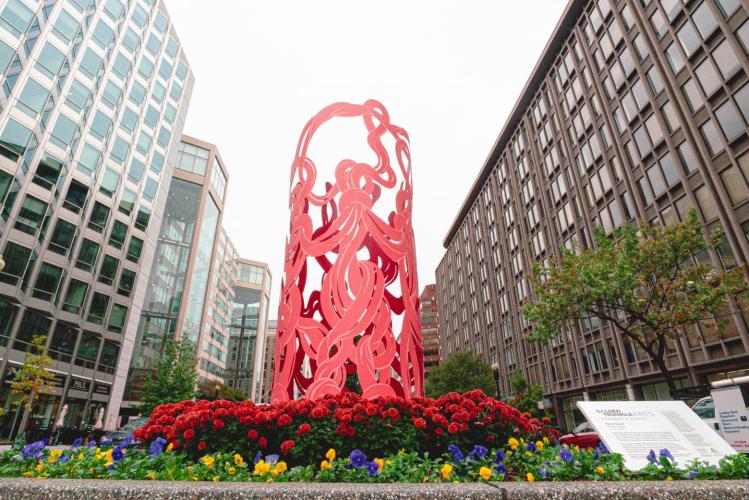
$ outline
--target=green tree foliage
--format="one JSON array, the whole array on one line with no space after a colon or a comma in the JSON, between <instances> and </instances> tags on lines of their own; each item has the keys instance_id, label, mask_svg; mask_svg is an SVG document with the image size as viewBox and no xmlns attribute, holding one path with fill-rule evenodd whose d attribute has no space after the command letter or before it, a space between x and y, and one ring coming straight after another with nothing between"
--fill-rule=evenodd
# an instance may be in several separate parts
<instances>
[{"instance_id":1,"label":"green tree foliage","mask_svg":"<svg viewBox=\"0 0 749 500\"><path fill-rule=\"evenodd\" d=\"M144 389L141 408L142 414L150 414L155 407L162 404L177 402L193 398L198 394L195 389L197 380L196 361L193 344L185 338L175 341L169 340L166 345L161 359L158 364L155 375L147 380Z\"/></svg>"},{"instance_id":2,"label":"green tree foliage","mask_svg":"<svg viewBox=\"0 0 749 500\"><path fill-rule=\"evenodd\" d=\"M496 390L491 367L483 358L470 352L460 352L452 355L430 372L426 381L425 388L426 397L435 398L450 392L462 393L480 388L486 395L495 395Z\"/></svg>"},{"instance_id":3,"label":"green tree foliage","mask_svg":"<svg viewBox=\"0 0 749 500\"><path fill-rule=\"evenodd\" d=\"M728 271L715 268L707 259L697 259L717 249L723 237L720 232L714 232L706 239L695 211L691 210L685 221L666 226L624 225L609 239L600 227L595 230L595 248L576 248L572 251L564 249L559 263L550 267L534 269L533 289L537 298L526 305L523 310L525 317L534 323L535 328L529 339L545 343L569 329L571 322L595 317L611 324L631 343L647 353L661 372L670 390L675 390L674 380L666 364L667 341L678 338L698 320L715 320L722 330L734 304L731 299L746 290L744 269L740 267Z\"/></svg>"},{"instance_id":4,"label":"green tree foliage","mask_svg":"<svg viewBox=\"0 0 749 500\"><path fill-rule=\"evenodd\" d=\"M538 402L543 400L543 389L541 385L530 383L523 375L521 371L514 371L510 376L510 385L514 395L508 403L523 412L527 412L534 416L539 417L545 416L543 410L538 410Z\"/></svg>"},{"instance_id":5,"label":"green tree foliage","mask_svg":"<svg viewBox=\"0 0 749 500\"><path fill-rule=\"evenodd\" d=\"M213 400L216 396L216 388L218 385L218 399L235 402L245 401L248 399L247 395L241 390L216 381L205 380L198 383L197 389L199 393L198 397L202 399Z\"/></svg>"},{"instance_id":6,"label":"green tree foliage","mask_svg":"<svg viewBox=\"0 0 749 500\"><path fill-rule=\"evenodd\" d=\"M43 353L47 337L42 335L33 337L30 351L27 353L23 364L16 373L10 383L12 393L21 397L13 403L16 407L31 410L34 401L38 399L40 394L54 394L53 373L48 368L52 366L53 360L47 355Z\"/></svg>"}]
</instances>

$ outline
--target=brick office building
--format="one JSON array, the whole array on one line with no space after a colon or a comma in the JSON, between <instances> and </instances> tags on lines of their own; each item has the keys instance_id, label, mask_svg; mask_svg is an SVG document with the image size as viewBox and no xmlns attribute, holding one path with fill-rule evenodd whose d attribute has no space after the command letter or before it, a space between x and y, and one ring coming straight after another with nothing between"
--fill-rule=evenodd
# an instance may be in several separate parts
<instances>
[{"instance_id":1,"label":"brick office building","mask_svg":"<svg viewBox=\"0 0 749 500\"><path fill-rule=\"evenodd\" d=\"M668 398L658 371L649 358L597 320L583 322L545 347L522 340L531 327L523 318L519 310L530 297L529 279L533 263L557 259L561 245L589 244L594 227L601 224L608 233L627 221L638 219L664 225L681 219L694 206L708 229L724 228L725 244L715 253L698 257L729 268L749 259L749 57L749 28L747 4L736 0L653 1L647 0L571 0L552 35L445 238L446 253L436 270L443 356L462 350L474 350L500 366L502 394L510 394L508 374L519 369L531 380L542 384L564 426L571 427L579 417L574 402L580 399ZM694 386L749 366L749 338L746 311L735 310L724 336L717 336L714 323L696 324L681 341L670 343L667 362L683 386Z\"/></svg>"}]
</instances>

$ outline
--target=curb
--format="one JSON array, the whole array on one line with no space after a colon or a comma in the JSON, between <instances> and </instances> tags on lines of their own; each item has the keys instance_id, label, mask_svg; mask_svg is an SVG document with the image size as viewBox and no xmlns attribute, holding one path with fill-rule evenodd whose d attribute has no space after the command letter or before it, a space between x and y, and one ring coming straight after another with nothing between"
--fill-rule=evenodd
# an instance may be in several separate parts
<instances>
[{"instance_id":1,"label":"curb","mask_svg":"<svg viewBox=\"0 0 749 500\"><path fill-rule=\"evenodd\" d=\"M713 481L573 482L523 483L466 483L454 484L436 483L414 484L399 483L389 484L315 483L233 483L141 481L7 478L0 480L0 499L28 500L37 499L58 499L109 500L122 499L147 500L245 498L310 499L331 498L368 499L382 498L477 499L496 499L521 500L534 498L590 500L613 499L710 499L749 499L749 481Z\"/></svg>"}]
</instances>

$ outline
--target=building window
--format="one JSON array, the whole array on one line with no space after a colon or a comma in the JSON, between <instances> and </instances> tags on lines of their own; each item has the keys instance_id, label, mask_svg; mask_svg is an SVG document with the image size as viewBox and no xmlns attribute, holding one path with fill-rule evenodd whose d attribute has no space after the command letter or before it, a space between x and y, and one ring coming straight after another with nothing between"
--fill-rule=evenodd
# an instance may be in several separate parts
<instances>
[{"instance_id":1,"label":"building window","mask_svg":"<svg viewBox=\"0 0 749 500\"><path fill-rule=\"evenodd\" d=\"M208 159L210 154L208 150L182 141L179 146L177 161L176 165L179 169L197 174L203 176L205 175Z\"/></svg>"},{"instance_id":2,"label":"building window","mask_svg":"<svg viewBox=\"0 0 749 500\"><path fill-rule=\"evenodd\" d=\"M32 295L33 297L48 301L52 301L57 292L58 287L62 276L62 268L43 262L38 274Z\"/></svg>"},{"instance_id":3,"label":"building window","mask_svg":"<svg viewBox=\"0 0 749 500\"><path fill-rule=\"evenodd\" d=\"M3 259L6 264L4 268L0 273L0 281L13 285L17 284L20 278L24 275L31 253L30 249L12 242L8 242L3 253Z\"/></svg>"},{"instance_id":4,"label":"building window","mask_svg":"<svg viewBox=\"0 0 749 500\"><path fill-rule=\"evenodd\" d=\"M80 247L75 267L88 271L92 271L93 268L100 249L100 245L88 239L84 239Z\"/></svg>"},{"instance_id":5,"label":"building window","mask_svg":"<svg viewBox=\"0 0 749 500\"><path fill-rule=\"evenodd\" d=\"M143 245L143 241L138 238L134 236L130 238L127 255L127 259L135 263L138 262L141 254Z\"/></svg>"},{"instance_id":6,"label":"building window","mask_svg":"<svg viewBox=\"0 0 749 500\"><path fill-rule=\"evenodd\" d=\"M92 229L99 233L103 233L105 227L109 216L110 210L109 208L97 201L95 203L90 216L88 224L88 228Z\"/></svg>"},{"instance_id":7,"label":"building window","mask_svg":"<svg viewBox=\"0 0 749 500\"><path fill-rule=\"evenodd\" d=\"M17 161L18 158L25 153L28 144L31 137L31 130L17 122L15 119L9 118L5 128L0 136L0 154L13 161Z\"/></svg>"},{"instance_id":8,"label":"building window","mask_svg":"<svg viewBox=\"0 0 749 500\"><path fill-rule=\"evenodd\" d=\"M113 256L105 254L99 271L98 281L104 283L108 285L112 284L118 269L119 265L119 260Z\"/></svg>"},{"instance_id":9,"label":"building window","mask_svg":"<svg viewBox=\"0 0 749 500\"><path fill-rule=\"evenodd\" d=\"M121 249L124 244L126 238L127 232L127 225L119 220L115 220L113 224L112 229L110 234L110 238L108 244L115 248Z\"/></svg>"},{"instance_id":10,"label":"building window","mask_svg":"<svg viewBox=\"0 0 749 500\"><path fill-rule=\"evenodd\" d=\"M32 196L27 195L22 204L18 213L14 227L23 232L32 235L36 234L42 223L48 204Z\"/></svg>"},{"instance_id":11,"label":"building window","mask_svg":"<svg viewBox=\"0 0 749 500\"><path fill-rule=\"evenodd\" d=\"M99 292L95 292L92 299L89 309L89 313L87 317L87 321L99 325L103 324L104 317L106 316L109 302L109 297Z\"/></svg>"},{"instance_id":12,"label":"building window","mask_svg":"<svg viewBox=\"0 0 749 500\"><path fill-rule=\"evenodd\" d=\"M73 224L61 218L58 218L53 231L50 241L48 245L48 249L53 252L61 255L66 256L72 247L76 233L76 226Z\"/></svg>"},{"instance_id":13,"label":"building window","mask_svg":"<svg viewBox=\"0 0 749 500\"><path fill-rule=\"evenodd\" d=\"M136 276L134 271L125 268L122 272L119 283L117 293L124 296L130 296L134 287L135 277Z\"/></svg>"}]
</instances>

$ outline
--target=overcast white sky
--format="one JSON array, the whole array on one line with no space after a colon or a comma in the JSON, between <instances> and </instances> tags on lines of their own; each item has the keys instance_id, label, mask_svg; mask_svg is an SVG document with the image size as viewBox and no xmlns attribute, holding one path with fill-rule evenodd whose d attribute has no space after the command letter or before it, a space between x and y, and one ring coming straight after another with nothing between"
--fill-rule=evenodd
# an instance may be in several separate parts
<instances>
[{"instance_id":1,"label":"overcast white sky","mask_svg":"<svg viewBox=\"0 0 749 500\"><path fill-rule=\"evenodd\" d=\"M288 228L288 194L290 166L300 133L307 120L327 104L338 101L361 103L370 98L378 99L388 108L392 122L406 129L410 135L414 184L414 223L420 288L434 281L434 271L444 253L442 241L566 4L566 0L398 1L165 0L196 78L185 133L218 145L230 174L224 225L242 257L268 262L274 278L270 318L275 318L283 265L283 247ZM347 153L326 141L327 156L343 160Z\"/></svg>"}]
</instances>

